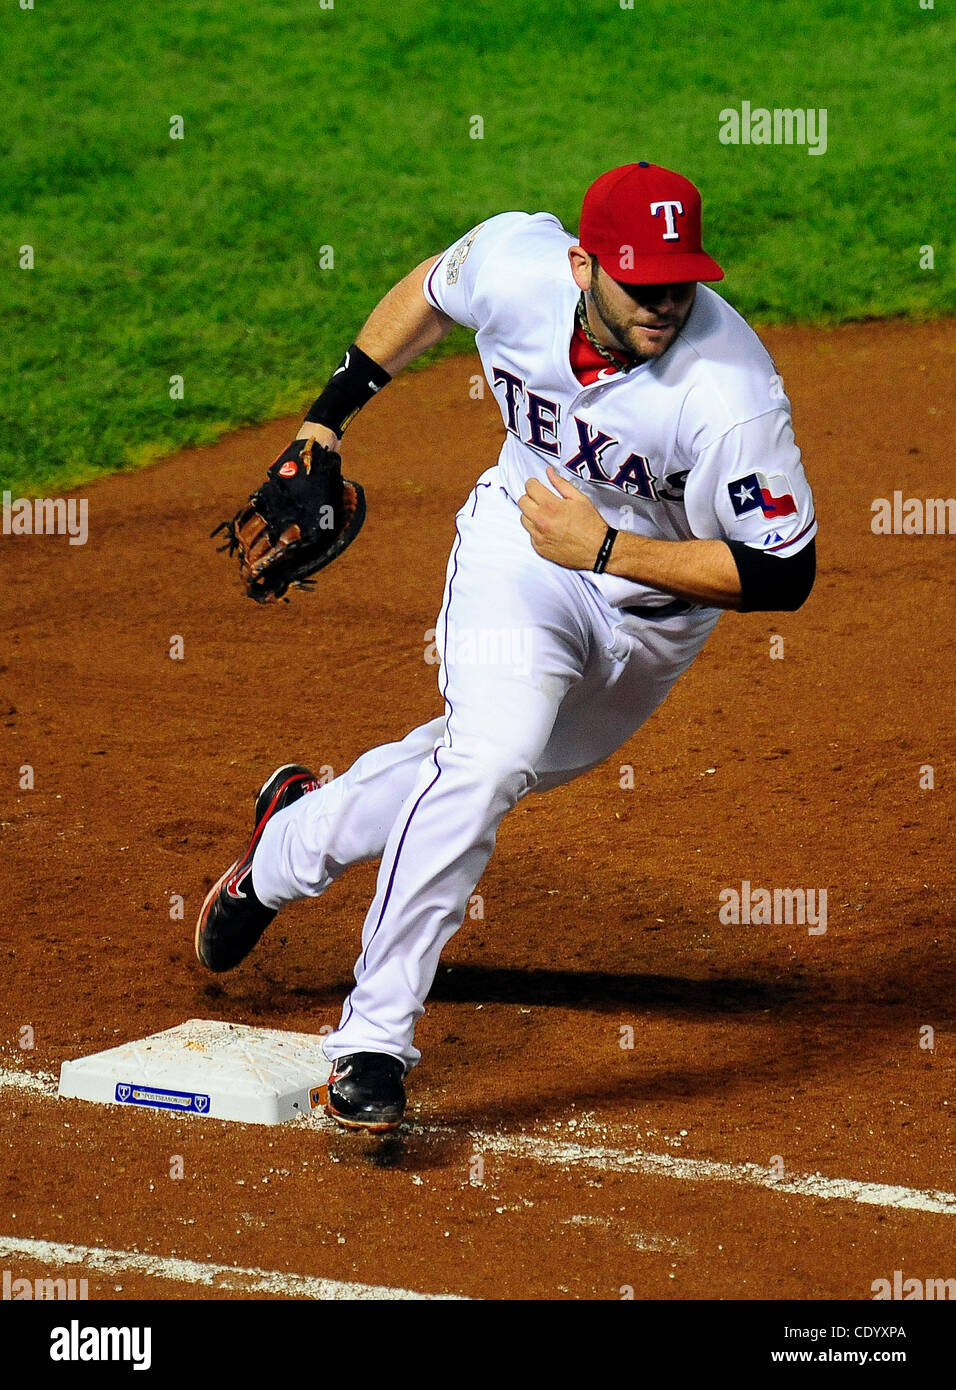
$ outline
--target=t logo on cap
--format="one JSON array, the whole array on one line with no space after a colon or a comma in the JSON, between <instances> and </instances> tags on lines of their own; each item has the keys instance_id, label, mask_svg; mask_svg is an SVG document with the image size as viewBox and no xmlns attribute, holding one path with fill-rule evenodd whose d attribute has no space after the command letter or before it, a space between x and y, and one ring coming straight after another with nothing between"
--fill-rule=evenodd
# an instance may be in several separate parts
<instances>
[{"instance_id":1,"label":"t logo on cap","mask_svg":"<svg viewBox=\"0 0 956 1390\"><path fill-rule=\"evenodd\" d=\"M684 210L682 202L678 200L665 200L650 203L650 213L657 218L663 208L665 218L666 230L663 235L663 240L668 241L679 240L679 233L676 229L674 214L675 210L683 216Z\"/></svg>"}]
</instances>

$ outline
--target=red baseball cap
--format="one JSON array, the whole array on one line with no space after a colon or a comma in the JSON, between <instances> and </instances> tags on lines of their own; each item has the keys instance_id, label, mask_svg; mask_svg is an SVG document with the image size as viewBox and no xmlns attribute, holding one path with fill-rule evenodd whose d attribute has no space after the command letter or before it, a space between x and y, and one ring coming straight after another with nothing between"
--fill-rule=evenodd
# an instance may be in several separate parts
<instances>
[{"instance_id":1,"label":"red baseball cap","mask_svg":"<svg viewBox=\"0 0 956 1390\"><path fill-rule=\"evenodd\" d=\"M586 191L581 212L579 239L582 249L597 256L599 264L615 280L630 284L656 284L695 281L717 281L725 277L722 268L702 250L701 237L701 198L696 186L680 174L643 161L612 169L598 178Z\"/></svg>"}]
</instances>

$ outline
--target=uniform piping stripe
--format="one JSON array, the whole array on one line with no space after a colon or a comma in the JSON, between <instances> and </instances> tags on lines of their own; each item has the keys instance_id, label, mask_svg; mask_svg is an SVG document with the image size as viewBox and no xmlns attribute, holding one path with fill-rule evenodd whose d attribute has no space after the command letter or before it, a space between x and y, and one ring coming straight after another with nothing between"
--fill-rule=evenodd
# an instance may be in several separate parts
<instances>
[{"instance_id":1,"label":"uniform piping stripe","mask_svg":"<svg viewBox=\"0 0 956 1390\"><path fill-rule=\"evenodd\" d=\"M426 283L426 297L430 299L434 307L437 307L437 301L432 290L432 282L435 275L442 263L444 256L434 266L428 276Z\"/></svg>"}]
</instances>

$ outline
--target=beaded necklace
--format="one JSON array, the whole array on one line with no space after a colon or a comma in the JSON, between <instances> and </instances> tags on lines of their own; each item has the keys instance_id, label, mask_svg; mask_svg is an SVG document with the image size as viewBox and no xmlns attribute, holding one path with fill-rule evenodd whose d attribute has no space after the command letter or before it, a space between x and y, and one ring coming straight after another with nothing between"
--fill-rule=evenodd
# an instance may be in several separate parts
<instances>
[{"instance_id":1,"label":"beaded necklace","mask_svg":"<svg viewBox=\"0 0 956 1390\"><path fill-rule=\"evenodd\" d=\"M617 355L600 343L591 329L587 316L585 294L582 292L577 305L576 312L577 321L589 343L604 359L624 373L628 372L639 363L637 358L632 354L621 349ZM623 356L626 360L622 361Z\"/></svg>"}]
</instances>

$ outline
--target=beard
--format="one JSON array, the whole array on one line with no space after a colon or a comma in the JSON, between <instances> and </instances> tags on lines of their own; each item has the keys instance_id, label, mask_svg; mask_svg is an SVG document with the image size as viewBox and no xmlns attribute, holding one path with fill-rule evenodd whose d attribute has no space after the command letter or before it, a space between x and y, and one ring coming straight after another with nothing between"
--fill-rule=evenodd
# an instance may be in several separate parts
<instances>
[{"instance_id":1,"label":"beard","mask_svg":"<svg viewBox=\"0 0 956 1390\"><path fill-rule=\"evenodd\" d=\"M682 313L674 309L665 315L656 314L652 309L645 309L635 301L633 308L627 311L626 317L610 303L602 285L600 273L592 277L589 294L594 308L603 325L613 337L617 346L631 354L639 363L661 357L672 345L686 322L693 307L694 299ZM666 324L662 332L650 331L650 324ZM645 317L650 323L642 326L641 317Z\"/></svg>"}]
</instances>

